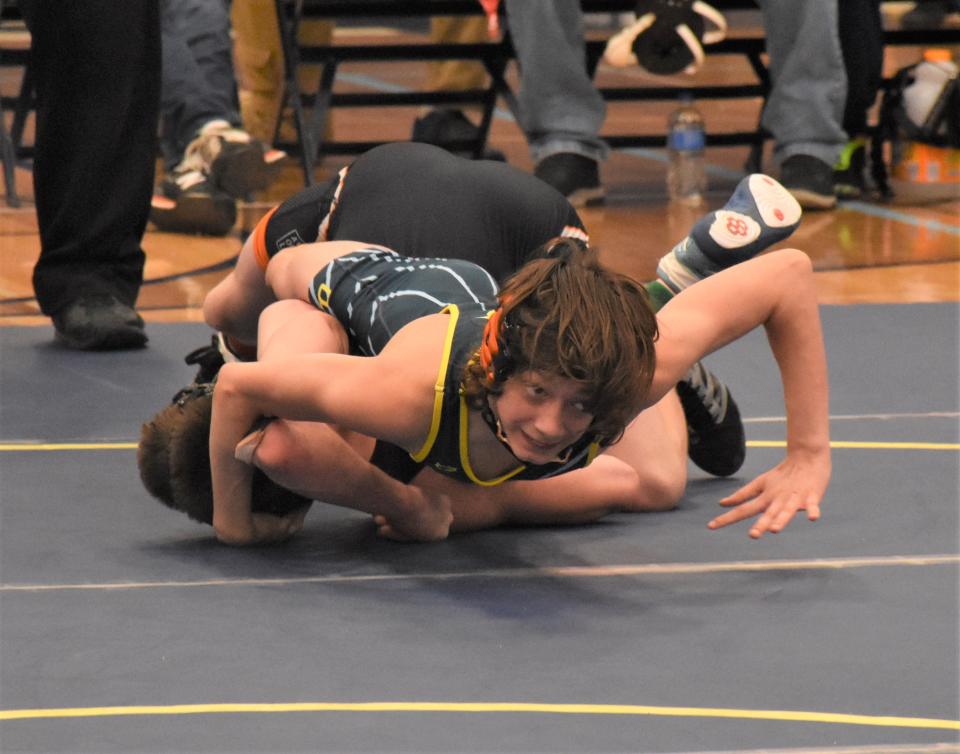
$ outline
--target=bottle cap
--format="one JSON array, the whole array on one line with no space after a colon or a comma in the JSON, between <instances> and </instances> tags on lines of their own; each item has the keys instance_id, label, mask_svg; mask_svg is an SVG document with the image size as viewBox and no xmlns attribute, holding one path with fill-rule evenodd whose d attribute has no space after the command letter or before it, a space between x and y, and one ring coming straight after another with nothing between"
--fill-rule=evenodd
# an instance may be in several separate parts
<instances>
[{"instance_id":1,"label":"bottle cap","mask_svg":"<svg viewBox=\"0 0 960 754\"><path fill-rule=\"evenodd\" d=\"M937 63L951 62L952 56L949 50L941 48L933 48L927 49L923 52L923 59L928 62Z\"/></svg>"}]
</instances>

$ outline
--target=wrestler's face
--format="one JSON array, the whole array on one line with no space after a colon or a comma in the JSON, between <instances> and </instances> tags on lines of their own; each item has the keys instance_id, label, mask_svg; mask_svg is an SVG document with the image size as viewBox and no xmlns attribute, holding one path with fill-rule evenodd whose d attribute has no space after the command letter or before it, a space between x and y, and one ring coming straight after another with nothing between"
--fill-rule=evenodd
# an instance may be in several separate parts
<instances>
[{"instance_id":1,"label":"wrestler's face","mask_svg":"<svg viewBox=\"0 0 960 754\"><path fill-rule=\"evenodd\" d=\"M535 465L554 461L571 444L580 438L589 427L594 417L585 408L586 397L582 384L571 379L536 371L526 371L507 378L500 396L490 396L490 404L497 417L512 451L521 460Z\"/></svg>"}]
</instances>

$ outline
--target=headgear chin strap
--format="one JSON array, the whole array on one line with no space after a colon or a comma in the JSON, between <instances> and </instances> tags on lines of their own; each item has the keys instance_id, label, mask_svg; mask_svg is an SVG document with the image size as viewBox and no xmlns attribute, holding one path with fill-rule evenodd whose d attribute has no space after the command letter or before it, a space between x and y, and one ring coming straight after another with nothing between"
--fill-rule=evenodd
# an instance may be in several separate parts
<instances>
[{"instance_id":1,"label":"headgear chin strap","mask_svg":"<svg viewBox=\"0 0 960 754\"><path fill-rule=\"evenodd\" d=\"M695 73L704 61L703 44L714 44L725 39L727 24L722 14L702 0L641 0L636 8L637 21L623 29L608 41L604 55L605 62L616 67L638 65L654 74ZM716 28L705 30L707 20Z\"/></svg>"}]
</instances>

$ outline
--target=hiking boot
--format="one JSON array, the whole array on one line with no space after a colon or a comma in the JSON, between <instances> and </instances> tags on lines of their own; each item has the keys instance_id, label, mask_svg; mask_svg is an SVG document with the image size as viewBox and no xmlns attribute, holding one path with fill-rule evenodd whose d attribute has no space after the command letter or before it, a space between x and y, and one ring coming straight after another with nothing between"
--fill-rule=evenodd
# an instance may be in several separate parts
<instances>
[{"instance_id":1,"label":"hiking boot","mask_svg":"<svg viewBox=\"0 0 960 754\"><path fill-rule=\"evenodd\" d=\"M435 109L415 120L410 141L435 145L456 154L473 157L474 147L480 140L480 128L471 122L462 111L453 109ZM483 159L505 162L506 158L502 151L484 145L481 157Z\"/></svg>"},{"instance_id":2,"label":"hiking boot","mask_svg":"<svg viewBox=\"0 0 960 754\"><path fill-rule=\"evenodd\" d=\"M52 316L56 339L68 348L83 350L119 350L145 347L148 339L144 329L144 322L134 309L121 302L111 294L95 294L78 298Z\"/></svg>"},{"instance_id":3,"label":"hiking boot","mask_svg":"<svg viewBox=\"0 0 960 754\"><path fill-rule=\"evenodd\" d=\"M799 225L802 214L801 206L786 188L770 177L762 174L752 174L742 179L729 200L721 209L708 213L695 224L689 235L660 260L657 270L658 277L675 293L691 284L720 270L751 258L768 247L790 236Z\"/></svg>"},{"instance_id":4,"label":"hiking boot","mask_svg":"<svg viewBox=\"0 0 960 754\"><path fill-rule=\"evenodd\" d=\"M782 163L780 181L805 209L830 209L836 206L837 200L833 183L833 168L828 163L808 155L797 154L790 157Z\"/></svg>"},{"instance_id":5,"label":"hiking boot","mask_svg":"<svg viewBox=\"0 0 960 754\"><path fill-rule=\"evenodd\" d=\"M865 177L866 157L866 143L864 139L854 139L846 144L837 163L834 167L834 190L836 195L841 198L852 199L860 198L867 190Z\"/></svg>"},{"instance_id":6,"label":"hiking boot","mask_svg":"<svg viewBox=\"0 0 960 754\"><path fill-rule=\"evenodd\" d=\"M605 193L599 178L599 167L597 161L576 153L562 152L547 156L536 165L534 175L562 193L574 207L588 206L602 203Z\"/></svg>"},{"instance_id":7,"label":"hiking boot","mask_svg":"<svg viewBox=\"0 0 960 754\"><path fill-rule=\"evenodd\" d=\"M266 189L279 175L286 152L268 147L242 129L232 127L226 120L216 120L208 123L201 128L196 138L188 145L178 169L187 170L197 170L206 175L215 189L236 199L243 198L252 192Z\"/></svg>"},{"instance_id":8,"label":"hiking boot","mask_svg":"<svg viewBox=\"0 0 960 754\"><path fill-rule=\"evenodd\" d=\"M737 472L745 461L746 447L745 433L738 408L729 391L702 363L698 361L677 385L677 390L686 418L688 433L688 456L699 468L715 476L729 476Z\"/></svg>"},{"instance_id":9,"label":"hiking boot","mask_svg":"<svg viewBox=\"0 0 960 754\"><path fill-rule=\"evenodd\" d=\"M151 199L150 219L160 231L219 236L225 236L233 227L237 218L236 202L232 197L214 189L204 172L193 169L180 170L180 166L162 181L159 190Z\"/></svg>"}]
</instances>

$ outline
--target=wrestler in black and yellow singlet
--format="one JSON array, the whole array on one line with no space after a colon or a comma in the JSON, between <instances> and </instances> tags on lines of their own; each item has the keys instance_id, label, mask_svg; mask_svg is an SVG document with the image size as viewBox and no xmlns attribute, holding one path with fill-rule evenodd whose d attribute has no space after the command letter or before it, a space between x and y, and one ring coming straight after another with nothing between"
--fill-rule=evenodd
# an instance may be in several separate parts
<instances>
[{"instance_id":1,"label":"wrestler in black and yellow singlet","mask_svg":"<svg viewBox=\"0 0 960 754\"><path fill-rule=\"evenodd\" d=\"M460 389L465 365L476 355L489 313L497 306L497 285L487 271L463 260L409 258L384 249L361 250L334 260L316 275L309 291L314 305L336 317L349 334L353 352L375 356L400 328L419 317L446 311L450 319L443 358L438 367L436 396L430 434L422 448L408 455L397 447L379 441L371 462L398 479L409 481L425 464L442 474L480 485L494 485L510 479L537 479L589 465L601 448L589 435L571 446L564 461L537 466L521 463L506 473L492 479L479 479L470 464L468 443L470 412Z\"/></svg>"}]
</instances>

